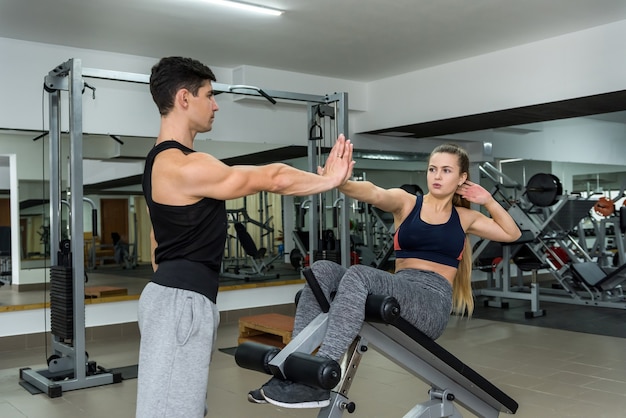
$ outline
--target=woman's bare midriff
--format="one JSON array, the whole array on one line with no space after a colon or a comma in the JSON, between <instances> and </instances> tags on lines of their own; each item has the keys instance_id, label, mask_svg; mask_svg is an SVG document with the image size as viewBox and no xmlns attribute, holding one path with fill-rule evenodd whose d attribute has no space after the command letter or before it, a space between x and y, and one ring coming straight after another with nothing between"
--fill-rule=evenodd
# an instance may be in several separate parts
<instances>
[{"instance_id":1,"label":"woman's bare midriff","mask_svg":"<svg viewBox=\"0 0 626 418\"><path fill-rule=\"evenodd\" d=\"M415 269L431 271L439 274L448 280L452 284L453 284L457 269L453 267L425 260L413 258L396 258L395 267L396 272L401 270L410 269Z\"/></svg>"}]
</instances>

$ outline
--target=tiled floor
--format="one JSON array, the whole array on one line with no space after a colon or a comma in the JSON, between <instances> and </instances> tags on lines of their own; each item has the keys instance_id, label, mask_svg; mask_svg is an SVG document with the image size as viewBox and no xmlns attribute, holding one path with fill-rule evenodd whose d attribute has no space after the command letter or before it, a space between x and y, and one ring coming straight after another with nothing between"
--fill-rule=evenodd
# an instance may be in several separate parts
<instances>
[{"instance_id":1,"label":"tiled floor","mask_svg":"<svg viewBox=\"0 0 626 418\"><path fill-rule=\"evenodd\" d=\"M474 369L518 402L520 406L515 416L524 418L583 417L623 417L626 409L626 339L481 319L453 319L438 343ZM32 395L18 384L19 367L45 368L46 353L43 348L15 351L2 351L0 339L0 418L51 418L83 417L88 418L133 417L137 380L126 380L118 384L66 392L59 398L52 399L42 394ZM370 418L401 417L417 403L428 400L427 386L371 349L365 354L349 396L357 405L356 413L343 416ZM252 405L245 400L247 391L260 385L267 379L266 375L239 368L231 355L216 350L211 369L208 395L209 417L244 418L317 417L318 410L288 410L266 405ZM90 358L103 367L115 368L137 364L138 340L134 337L126 340L108 338L87 346ZM238 330L236 324L231 323L220 327L217 347L226 348L236 346ZM459 407L464 417L474 416Z\"/></svg>"}]
</instances>

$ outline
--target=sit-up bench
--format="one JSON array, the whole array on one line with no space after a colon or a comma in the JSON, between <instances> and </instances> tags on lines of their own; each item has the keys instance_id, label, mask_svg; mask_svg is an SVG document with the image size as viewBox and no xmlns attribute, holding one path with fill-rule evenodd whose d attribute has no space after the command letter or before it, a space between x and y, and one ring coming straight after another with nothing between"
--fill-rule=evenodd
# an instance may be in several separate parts
<instances>
[{"instance_id":1,"label":"sit-up bench","mask_svg":"<svg viewBox=\"0 0 626 418\"><path fill-rule=\"evenodd\" d=\"M318 418L340 418L345 410L352 414L357 406L349 401L348 394L362 356L371 344L383 355L432 387L429 391L430 400L418 404L407 413L404 418L462 417L454 402L461 405L479 417L498 417L500 412L514 414L519 406L516 402L449 352L400 317L399 305L395 299L389 296L369 295L366 305L366 322L344 357L341 366L334 361L310 355L321 343L327 329L329 303L324 296L310 269L304 269L304 275L324 311L282 349L251 342L244 342L236 349L235 358L239 366L294 381L331 390L331 404L319 411Z\"/></svg>"}]
</instances>

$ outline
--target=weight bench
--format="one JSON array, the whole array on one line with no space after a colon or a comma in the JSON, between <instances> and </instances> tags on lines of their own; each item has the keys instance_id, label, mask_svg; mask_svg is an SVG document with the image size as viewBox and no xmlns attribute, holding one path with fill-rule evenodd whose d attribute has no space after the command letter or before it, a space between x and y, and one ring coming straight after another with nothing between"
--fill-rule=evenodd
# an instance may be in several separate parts
<instances>
[{"instance_id":1,"label":"weight bench","mask_svg":"<svg viewBox=\"0 0 626 418\"><path fill-rule=\"evenodd\" d=\"M390 360L431 386L429 393L430 399L413 407L403 418L463 417L455 405L455 401L479 417L498 417L500 412L515 414L519 404L449 352L400 317L400 308L396 299L388 296L370 295L366 303L366 322L343 358L341 366L333 360L317 357L310 354L320 345L327 329L329 305L310 269L304 269L303 273L324 311L282 349L253 342L245 342L238 346L235 355L236 362L241 367L286 379L331 390L330 404L319 411L318 418L340 418L344 411L355 412L356 405L349 401L348 394L362 356L370 345Z\"/></svg>"},{"instance_id":2,"label":"weight bench","mask_svg":"<svg viewBox=\"0 0 626 418\"><path fill-rule=\"evenodd\" d=\"M587 287L597 290L601 292L614 290L624 282L626 281L626 263L609 273L605 272L596 262L581 262L579 263L572 263L570 267L576 278L583 282Z\"/></svg>"},{"instance_id":3,"label":"weight bench","mask_svg":"<svg viewBox=\"0 0 626 418\"><path fill-rule=\"evenodd\" d=\"M508 297L520 299L528 299L531 303L531 310L525 312L525 318L529 319L546 315L546 311L540 308L539 284L537 282L537 270L548 267L536 254L529 245L535 241L535 234L532 230L522 229L520 238L513 242L500 243L491 241L483 241L476 250L481 257L484 253L496 260L495 256L499 255L498 263L491 262L490 268L501 273L501 281L495 290L493 283L493 274L489 275L488 288L477 290L476 294L490 297L483 302L485 307L495 307L508 309L509 304L501 299ZM511 286L510 260L512 260L519 270L518 275L518 286ZM524 270L531 272L531 281L529 289L523 285L523 278L521 274Z\"/></svg>"}]
</instances>

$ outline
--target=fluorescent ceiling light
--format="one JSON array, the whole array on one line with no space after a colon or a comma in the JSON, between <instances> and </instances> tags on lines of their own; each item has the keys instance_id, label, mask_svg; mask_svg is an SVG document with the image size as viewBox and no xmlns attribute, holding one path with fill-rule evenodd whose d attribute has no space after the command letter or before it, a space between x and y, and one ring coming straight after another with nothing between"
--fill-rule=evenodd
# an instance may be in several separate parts
<instances>
[{"instance_id":1,"label":"fluorescent ceiling light","mask_svg":"<svg viewBox=\"0 0 626 418\"><path fill-rule=\"evenodd\" d=\"M250 11L258 13L271 15L276 16L283 15L284 11L263 6L256 5L249 3L237 1L227 0L205 0L206 2L229 7L236 8L242 10Z\"/></svg>"},{"instance_id":2,"label":"fluorescent ceiling light","mask_svg":"<svg viewBox=\"0 0 626 418\"><path fill-rule=\"evenodd\" d=\"M353 154L354 159L382 160L391 161L427 161L430 156L430 153L391 153L361 152L355 151Z\"/></svg>"}]
</instances>

